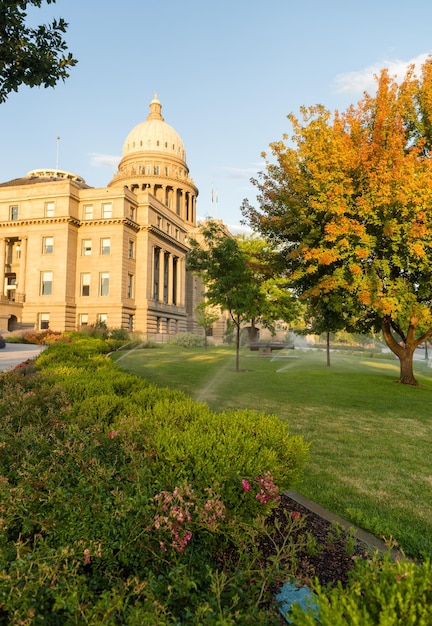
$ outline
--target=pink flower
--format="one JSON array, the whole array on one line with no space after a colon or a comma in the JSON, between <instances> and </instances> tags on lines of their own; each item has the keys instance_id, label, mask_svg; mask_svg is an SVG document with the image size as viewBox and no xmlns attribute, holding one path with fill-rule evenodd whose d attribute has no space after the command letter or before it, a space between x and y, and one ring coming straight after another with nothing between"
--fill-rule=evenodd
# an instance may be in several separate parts
<instances>
[{"instance_id":1,"label":"pink flower","mask_svg":"<svg viewBox=\"0 0 432 626\"><path fill-rule=\"evenodd\" d=\"M84 555L84 564L89 565L91 562L90 550L87 548L85 548L83 553Z\"/></svg>"},{"instance_id":2,"label":"pink flower","mask_svg":"<svg viewBox=\"0 0 432 626\"><path fill-rule=\"evenodd\" d=\"M302 517L301 516L299 512L296 511L292 513L291 516L293 519L298 518Z\"/></svg>"},{"instance_id":3,"label":"pink flower","mask_svg":"<svg viewBox=\"0 0 432 626\"><path fill-rule=\"evenodd\" d=\"M242 486L244 491L246 492L250 490L251 486L249 482L247 480L243 479L242 482Z\"/></svg>"},{"instance_id":4,"label":"pink flower","mask_svg":"<svg viewBox=\"0 0 432 626\"><path fill-rule=\"evenodd\" d=\"M119 434L120 431L118 431L112 430L114 431L110 431L108 435L110 438L114 438L115 436Z\"/></svg>"}]
</instances>

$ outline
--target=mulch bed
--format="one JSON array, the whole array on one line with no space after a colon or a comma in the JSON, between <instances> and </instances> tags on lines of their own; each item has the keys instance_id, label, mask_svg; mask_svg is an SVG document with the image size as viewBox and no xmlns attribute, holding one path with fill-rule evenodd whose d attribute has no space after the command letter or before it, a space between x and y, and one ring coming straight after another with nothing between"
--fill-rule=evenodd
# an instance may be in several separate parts
<instances>
[{"instance_id":1,"label":"mulch bed","mask_svg":"<svg viewBox=\"0 0 432 626\"><path fill-rule=\"evenodd\" d=\"M298 568L298 580L300 584L305 584L317 577L322 585L336 585L339 580L344 586L348 581L348 573L354 567L356 559L367 558L371 551L366 544L360 541L347 531L306 508L283 493L279 506L268 520L269 524L274 524L276 517L282 527L287 524L287 520L293 515L297 517L298 513L303 520L302 527L292 533L294 539L305 533L310 533L309 545L298 552L297 558ZM269 546L263 545L263 552L272 550Z\"/></svg>"}]
</instances>

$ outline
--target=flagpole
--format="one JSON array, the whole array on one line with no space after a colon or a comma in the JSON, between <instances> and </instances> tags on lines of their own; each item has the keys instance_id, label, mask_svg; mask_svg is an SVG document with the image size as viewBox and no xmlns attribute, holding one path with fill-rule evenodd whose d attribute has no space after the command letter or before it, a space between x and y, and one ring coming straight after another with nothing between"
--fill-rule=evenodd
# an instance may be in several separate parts
<instances>
[{"instance_id":1,"label":"flagpole","mask_svg":"<svg viewBox=\"0 0 432 626\"><path fill-rule=\"evenodd\" d=\"M217 189L214 188L212 183L211 188L211 204L212 214L213 212L213 208L215 208L215 219L218 219L218 196Z\"/></svg>"},{"instance_id":2,"label":"flagpole","mask_svg":"<svg viewBox=\"0 0 432 626\"><path fill-rule=\"evenodd\" d=\"M57 136L57 142L56 159L56 171L58 171L59 161L59 148L60 136Z\"/></svg>"}]
</instances>

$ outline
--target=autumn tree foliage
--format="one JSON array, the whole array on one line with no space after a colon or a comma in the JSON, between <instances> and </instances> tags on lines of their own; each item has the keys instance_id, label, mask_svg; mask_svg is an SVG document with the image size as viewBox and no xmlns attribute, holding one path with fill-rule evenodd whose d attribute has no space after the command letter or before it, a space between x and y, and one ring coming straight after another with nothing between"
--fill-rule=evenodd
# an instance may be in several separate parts
<instances>
[{"instance_id":1,"label":"autumn tree foliage","mask_svg":"<svg viewBox=\"0 0 432 626\"><path fill-rule=\"evenodd\" d=\"M365 94L362 100L342 113L331 113L322 106L302 108L300 117L288 115L293 131L292 138L285 134L282 141L271 144L271 157L266 156L266 169L254 182L259 191L257 209L245 201L243 211L249 224L278 245L296 291L304 301L315 303L324 319L339 316L345 328L358 331L380 327L387 345L400 361L400 382L414 385L413 358L415 348L432 336L432 59L427 59L418 75L412 65L400 84L383 69L378 78L376 95Z\"/></svg>"},{"instance_id":2,"label":"autumn tree foliage","mask_svg":"<svg viewBox=\"0 0 432 626\"><path fill-rule=\"evenodd\" d=\"M28 8L32 7L41 8L43 0L22 0L17 1L0 2L0 103L6 100L11 91L17 91L22 84L32 87L37 86L54 87L60 79L63 80L69 76L69 69L78 63L68 51L63 36L67 28L67 24L62 18L53 20L51 24L43 24L33 28L26 25ZM46 0L47 4L53 4L57 0Z\"/></svg>"}]
</instances>

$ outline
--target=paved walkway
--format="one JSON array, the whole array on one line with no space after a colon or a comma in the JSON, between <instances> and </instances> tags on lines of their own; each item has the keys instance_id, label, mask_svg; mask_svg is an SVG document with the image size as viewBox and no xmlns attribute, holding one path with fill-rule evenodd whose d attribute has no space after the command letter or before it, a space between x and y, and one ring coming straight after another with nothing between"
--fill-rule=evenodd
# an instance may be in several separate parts
<instances>
[{"instance_id":1,"label":"paved walkway","mask_svg":"<svg viewBox=\"0 0 432 626\"><path fill-rule=\"evenodd\" d=\"M0 371L4 371L19 364L24 361L34 358L39 355L41 351L45 349L45 346L39 346L31 344L17 344L7 343L5 348L0 349Z\"/></svg>"}]
</instances>

